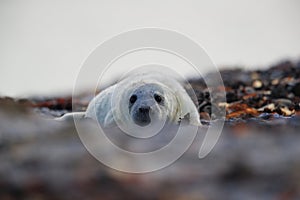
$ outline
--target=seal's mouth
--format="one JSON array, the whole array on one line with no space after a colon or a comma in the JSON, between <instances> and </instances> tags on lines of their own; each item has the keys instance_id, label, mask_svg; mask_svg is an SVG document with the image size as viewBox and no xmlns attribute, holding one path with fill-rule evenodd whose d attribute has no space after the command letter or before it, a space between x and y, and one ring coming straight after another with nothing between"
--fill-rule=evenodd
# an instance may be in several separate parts
<instances>
[{"instance_id":1,"label":"seal's mouth","mask_svg":"<svg viewBox=\"0 0 300 200\"><path fill-rule=\"evenodd\" d=\"M137 125L138 125L143 127L149 125L151 123L151 119L149 113L140 113L136 115L135 114L134 121Z\"/></svg>"},{"instance_id":2,"label":"seal's mouth","mask_svg":"<svg viewBox=\"0 0 300 200\"><path fill-rule=\"evenodd\" d=\"M150 109L152 109L148 106L143 106L138 109L138 113L137 111L134 116L134 121L137 125L141 126L145 126L149 125L151 121L150 114Z\"/></svg>"}]
</instances>

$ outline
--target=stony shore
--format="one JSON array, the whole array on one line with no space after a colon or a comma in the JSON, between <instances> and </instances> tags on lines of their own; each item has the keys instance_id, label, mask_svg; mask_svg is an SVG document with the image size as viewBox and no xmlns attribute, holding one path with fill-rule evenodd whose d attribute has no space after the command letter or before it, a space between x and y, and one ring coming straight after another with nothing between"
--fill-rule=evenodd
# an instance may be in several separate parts
<instances>
[{"instance_id":1,"label":"stony shore","mask_svg":"<svg viewBox=\"0 0 300 200\"><path fill-rule=\"evenodd\" d=\"M198 107L204 129L208 127L214 117L211 113L211 108L226 109L226 116L225 127L217 144L211 153L205 159L199 159L197 155L204 135L198 135L194 143L180 159L167 168L154 172L140 175L123 173L110 169L99 162L87 151L77 135L73 122L58 122L51 119L73 110L71 97L47 98L13 99L5 97L0 99L0 199L204 199L231 199L235 200L244 199L272 199L285 200L300 199L300 63L294 63L286 61L263 70L247 71L239 69L223 70L221 73L225 87L218 87L216 91L226 92L227 102L215 105L211 102L208 90L203 80L191 79L190 83L196 94L199 102ZM91 97L83 95L75 99L78 110L84 110ZM131 142L124 144L131 146Z\"/></svg>"}]
</instances>

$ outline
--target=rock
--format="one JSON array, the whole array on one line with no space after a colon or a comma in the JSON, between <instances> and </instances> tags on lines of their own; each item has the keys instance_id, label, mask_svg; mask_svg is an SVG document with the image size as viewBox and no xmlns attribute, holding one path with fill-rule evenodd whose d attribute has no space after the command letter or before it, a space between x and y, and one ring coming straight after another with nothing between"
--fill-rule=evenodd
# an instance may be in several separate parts
<instances>
[{"instance_id":1,"label":"rock","mask_svg":"<svg viewBox=\"0 0 300 200\"><path fill-rule=\"evenodd\" d=\"M272 80L271 84L274 85L278 85L279 83L279 79L275 79L273 80Z\"/></svg>"},{"instance_id":2,"label":"rock","mask_svg":"<svg viewBox=\"0 0 300 200\"><path fill-rule=\"evenodd\" d=\"M259 80L255 80L252 84L252 86L256 89L261 89L263 85L263 83Z\"/></svg>"},{"instance_id":3,"label":"rock","mask_svg":"<svg viewBox=\"0 0 300 200\"><path fill-rule=\"evenodd\" d=\"M279 85L274 88L272 88L271 92L271 96L274 98L282 98L286 97L288 93L287 90L286 86L284 85Z\"/></svg>"},{"instance_id":4,"label":"rock","mask_svg":"<svg viewBox=\"0 0 300 200\"><path fill-rule=\"evenodd\" d=\"M293 110L291 110L285 106L286 107L281 107L280 109L284 116L290 116L294 114L295 112L295 110L291 109Z\"/></svg>"},{"instance_id":5,"label":"rock","mask_svg":"<svg viewBox=\"0 0 300 200\"><path fill-rule=\"evenodd\" d=\"M273 112L275 109L275 104L273 103L266 105L258 109L258 111L263 112Z\"/></svg>"},{"instance_id":6,"label":"rock","mask_svg":"<svg viewBox=\"0 0 300 200\"><path fill-rule=\"evenodd\" d=\"M228 103L231 103L239 100L238 97L238 96L235 91L230 91L226 93L226 99Z\"/></svg>"},{"instance_id":7,"label":"rock","mask_svg":"<svg viewBox=\"0 0 300 200\"><path fill-rule=\"evenodd\" d=\"M294 95L300 97L300 82L299 82L292 87L292 91Z\"/></svg>"},{"instance_id":8,"label":"rock","mask_svg":"<svg viewBox=\"0 0 300 200\"><path fill-rule=\"evenodd\" d=\"M276 106L283 107L292 107L293 105L292 101L288 99L282 99L284 98L280 99L275 99L274 102L276 105Z\"/></svg>"}]
</instances>

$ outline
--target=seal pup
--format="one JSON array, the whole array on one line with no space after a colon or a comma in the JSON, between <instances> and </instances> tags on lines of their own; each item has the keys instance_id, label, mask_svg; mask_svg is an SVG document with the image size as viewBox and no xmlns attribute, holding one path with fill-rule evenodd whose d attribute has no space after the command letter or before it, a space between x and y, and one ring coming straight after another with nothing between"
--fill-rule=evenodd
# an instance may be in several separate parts
<instances>
[{"instance_id":1,"label":"seal pup","mask_svg":"<svg viewBox=\"0 0 300 200\"><path fill-rule=\"evenodd\" d=\"M156 72L148 72L129 75L118 83L107 88L94 97L88 106L86 112L72 113L66 114L58 120L64 120L70 118L90 118L96 120L102 127L123 126L132 127L136 126L141 127L145 127L153 123L163 121L174 124L179 124L184 118L189 124L198 126L201 125L199 114L197 109L192 100L178 80L174 78L163 75Z\"/></svg>"}]
</instances>

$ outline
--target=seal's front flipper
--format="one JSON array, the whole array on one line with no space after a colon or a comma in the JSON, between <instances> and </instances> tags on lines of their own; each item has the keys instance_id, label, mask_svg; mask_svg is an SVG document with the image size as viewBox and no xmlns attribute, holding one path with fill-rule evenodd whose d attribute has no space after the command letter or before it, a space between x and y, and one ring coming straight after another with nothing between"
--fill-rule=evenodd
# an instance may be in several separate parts
<instances>
[{"instance_id":1,"label":"seal's front flipper","mask_svg":"<svg viewBox=\"0 0 300 200\"><path fill-rule=\"evenodd\" d=\"M76 119L81 119L85 118L85 112L76 112L72 113L68 113L60 117L56 118L55 119L55 120L60 121L70 121Z\"/></svg>"},{"instance_id":2,"label":"seal's front flipper","mask_svg":"<svg viewBox=\"0 0 300 200\"><path fill-rule=\"evenodd\" d=\"M185 115L183 116L185 117L179 118L179 123L182 125L189 125L198 126L202 126L201 122L196 117L198 116L193 117L192 118L190 113L188 113Z\"/></svg>"}]
</instances>

